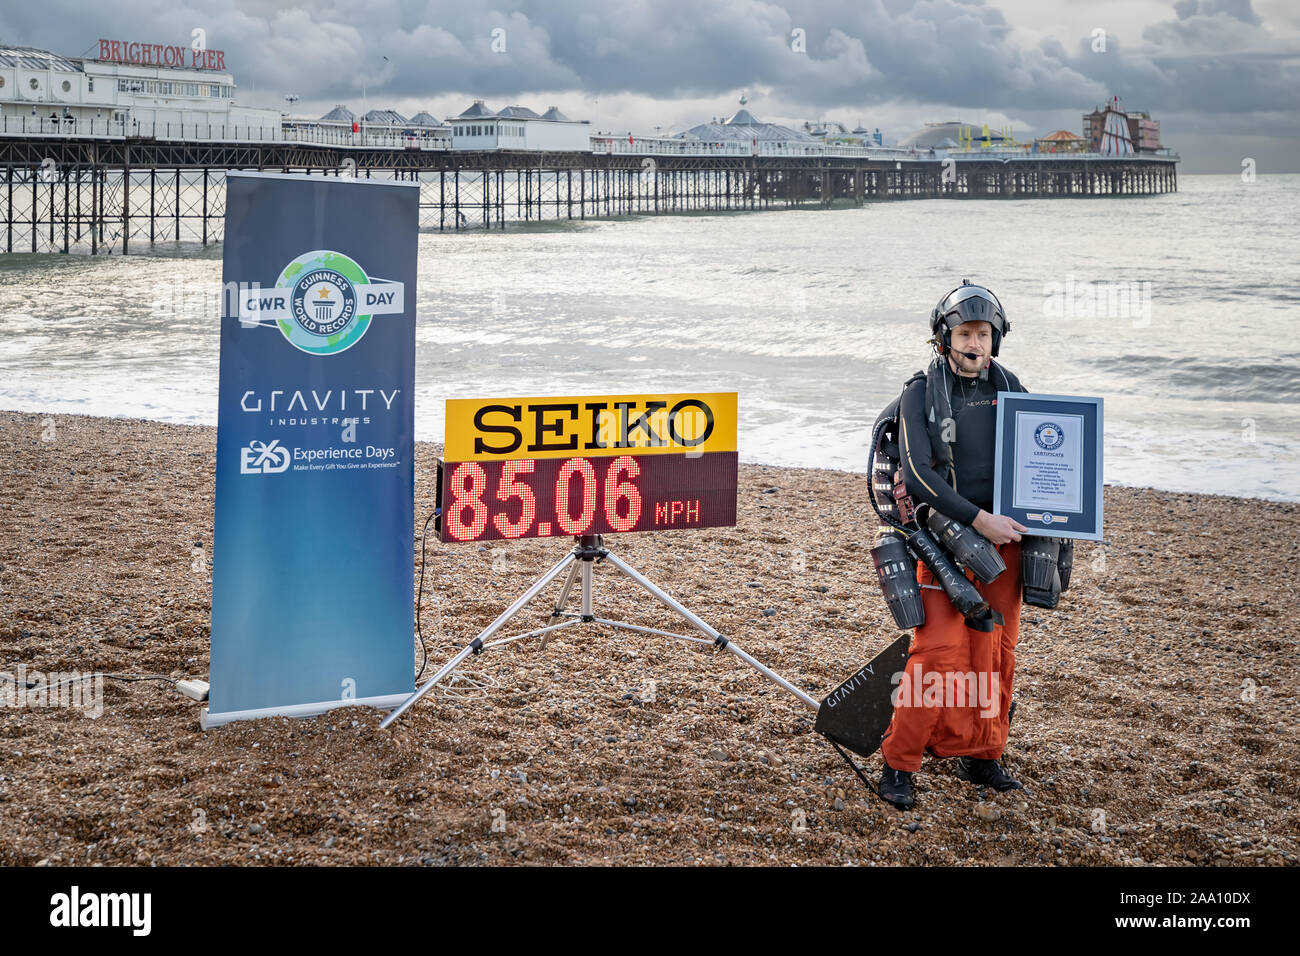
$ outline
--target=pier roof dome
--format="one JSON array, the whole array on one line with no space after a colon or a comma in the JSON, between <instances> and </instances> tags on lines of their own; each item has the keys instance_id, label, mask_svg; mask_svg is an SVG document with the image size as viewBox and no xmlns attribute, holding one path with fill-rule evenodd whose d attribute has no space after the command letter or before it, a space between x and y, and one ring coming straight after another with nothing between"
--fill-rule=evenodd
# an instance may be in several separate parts
<instances>
[{"instance_id":1,"label":"pier roof dome","mask_svg":"<svg viewBox=\"0 0 1300 956\"><path fill-rule=\"evenodd\" d=\"M497 115L494 111L486 107L483 100L475 100L472 105L460 114L458 118L484 118L493 117Z\"/></svg>"},{"instance_id":2,"label":"pier roof dome","mask_svg":"<svg viewBox=\"0 0 1300 956\"><path fill-rule=\"evenodd\" d=\"M58 72L82 72L81 64L71 59L51 52L29 47L0 46L0 67L16 67L39 70L49 69Z\"/></svg>"},{"instance_id":3,"label":"pier roof dome","mask_svg":"<svg viewBox=\"0 0 1300 956\"><path fill-rule=\"evenodd\" d=\"M339 104L321 117L321 121L352 122L355 120L355 115L347 108L343 104Z\"/></svg>"},{"instance_id":4,"label":"pier roof dome","mask_svg":"<svg viewBox=\"0 0 1300 956\"><path fill-rule=\"evenodd\" d=\"M371 110L364 114L363 120L368 123L374 123L392 125L406 125L406 119L400 114L392 110L384 110L376 109Z\"/></svg>"},{"instance_id":5,"label":"pier roof dome","mask_svg":"<svg viewBox=\"0 0 1300 956\"><path fill-rule=\"evenodd\" d=\"M741 109L727 119L698 125L681 134L676 138L697 139L707 141L776 141L817 142L814 138L803 132L777 124L762 122L746 109Z\"/></svg>"}]
</instances>

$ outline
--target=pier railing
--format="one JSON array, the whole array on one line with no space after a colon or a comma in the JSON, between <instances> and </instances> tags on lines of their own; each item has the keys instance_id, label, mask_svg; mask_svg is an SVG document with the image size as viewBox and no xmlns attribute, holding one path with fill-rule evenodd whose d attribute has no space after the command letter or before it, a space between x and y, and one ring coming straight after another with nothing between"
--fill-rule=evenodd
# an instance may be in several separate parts
<instances>
[{"instance_id":1,"label":"pier railing","mask_svg":"<svg viewBox=\"0 0 1300 956\"><path fill-rule=\"evenodd\" d=\"M379 128L363 126L359 132L353 133L350 129L319 126L290 126L282 129L282 141L307 145L323 145L328 146L448 151L452 149L450 139L432 137L421 133L394 127Z\"/></svg>"},{"instance_id":2,"label":"pier railing","mask_svg":"<svg viewBox=\"0 0 1300 956\"><path fill-rule=\"evenodd\" d=\"M1081 160L1096 161L1114 160L1128 162L1139 162L1146 160L1166 162L1180 160L1179 154L1167 148L1126 155L1116 155L1082 151L1034 152L1027 149L988 149L974 148L937 151L935 158L951 158L957 161L1045 161L1076 162Z\"/></svg>"},{"instance_id":3,"label":"pier railing","mask_svg":"<svg viewBox=\"0 0 1300 956\"><path fill-rule=\"evenodd\" d=\"M451 140L434 136L424 129L361 124L355 133L350 124L294 120L279 126L259 126L197 122L177 123L147 123L97 118L88 120L22 115L0 115L0 136L61 140L94 139L106 141L151 140L162 142L208 144L294 144L326 147L451 152ZM1026 148L976 148L939 150L794 141L744 140L713 141L664 137L613 136L605 134L589 137L592 154L706 158L717 157L836 158L915 162L970 161L1009 161L1060 162L1113 160L1122 162L1179 161L1178 154L1166 148L1124 156L1085 152L1033 152Z\"/></svg>"},{"instance_id":4,"label":"pier railing","mask_svg":"<svg viewBox=\"0 0 1300 956\"><path fill-rule=\"evenodd\" d=\"M750 157L830 157L921 160L934 158L925 151L885 147L761 140L737 140L715 141L674 138L591 136L592 152L601 155L674 156L704 157L717 156Z\"/></svg>"},{"instance_id":5,"label":"pier railing","mask_svg":"<svg viewBox=\"0 0 1300 956\"><path fill-rule=\"evenodd\" d=\"M704 156L753 156L754 152L750 143L736 141L712 142L667 138L593 136L591 138L591 151L597 155Z\"/></svg>"},{"instance_id":6,"label":"pier railing","mask_svg":"<svg viewBox=\"0 0 1300 956\"><path fill-rule=\"evenodd\" d=\"M364 125L354 134L348 125L327 125L258 126L239 124L218 124L203 122L175 122L143 123L131 120L53 118L48 116L4 115L0 120L0 136L59 139L91 139L113 141L140 139L186 143L297 143L307 145L368 148L412 149L445 151L451 148L450 140L430 136L418 130Z\"/></svg>"}]
</instances>

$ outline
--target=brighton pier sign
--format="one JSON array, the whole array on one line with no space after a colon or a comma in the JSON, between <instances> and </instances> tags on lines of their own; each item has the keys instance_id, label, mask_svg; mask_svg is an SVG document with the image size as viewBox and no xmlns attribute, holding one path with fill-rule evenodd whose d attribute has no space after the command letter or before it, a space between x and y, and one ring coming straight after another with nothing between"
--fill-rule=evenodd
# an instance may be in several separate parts
<instances>
[{"instance_id":1,"label":"brighton pier sign","mask_svg":"<svg viewBox=\"0 0 1300 956\"><path fill-rule=\"evenodd\" d=\"M189 46L166 45L100 38L98 60L123 64L156 66L185 69L225 70L224 51L208 49L197 39Z\"/></svg>"}]
</instances>

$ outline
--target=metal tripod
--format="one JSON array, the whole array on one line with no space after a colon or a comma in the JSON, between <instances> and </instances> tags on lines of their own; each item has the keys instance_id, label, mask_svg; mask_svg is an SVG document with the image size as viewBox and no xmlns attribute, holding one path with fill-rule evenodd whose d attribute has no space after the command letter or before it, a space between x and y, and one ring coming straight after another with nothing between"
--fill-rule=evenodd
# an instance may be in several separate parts
<instances>
[{"instance_id":1,"label":"metal tripod","mask_svg":"<svg viewBox=\"0 0 1300 956\"><path fill-rule=\"evenodd\" d=\"M821 705L818 701L774 672L745 652L604 547L601 535L577 536L575 546L566 556L538 579L509 607L407 699L381 722L381 729L389 726L472 654L477 655L486 649L541 635L543 648L556 631L581 623L592 623L641 633L661 635L699 643L710 643L733 654L815 710ZM702 637L635 625L596 616L593 611L593 584L595 564L608 562L702 633ZM551 619L565 619L521 634L494 640L489 639L523 609L549 584L568 571ZM581 612L577 613L565 610L571 593L580 577L581 581Z\"/></svg>"}]
</instances>

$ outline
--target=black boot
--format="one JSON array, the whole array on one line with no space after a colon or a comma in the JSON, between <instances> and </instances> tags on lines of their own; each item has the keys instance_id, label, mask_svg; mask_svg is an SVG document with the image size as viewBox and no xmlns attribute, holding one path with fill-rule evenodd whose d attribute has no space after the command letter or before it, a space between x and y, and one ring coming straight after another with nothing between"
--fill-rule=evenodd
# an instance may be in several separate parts
<instances>
[{"instance_id":1,"label":"black boot","mask_svg":"<svg viewBox=\"0 0 1300 956\"><path fill-rule=\"evenodd\" d=\"M967 756L957 757L957 777L980 786L986 786L1001 792L1017 789L1024 789L1022 785L1007 773L997 760L979 759Z\"/></svg>"},{"instance_id":2,"label":"black boot","mask_svg":"<svg viewBox=\"0 0 1300 956\"><path fill-rule=\"evenodd\" d=\"M879 797L902 811L911 808L915 803L914 793L911 781L912 773L891 768L887 762L883 762L883 769L878 791Z\"/></svg>"}]
</instances>

